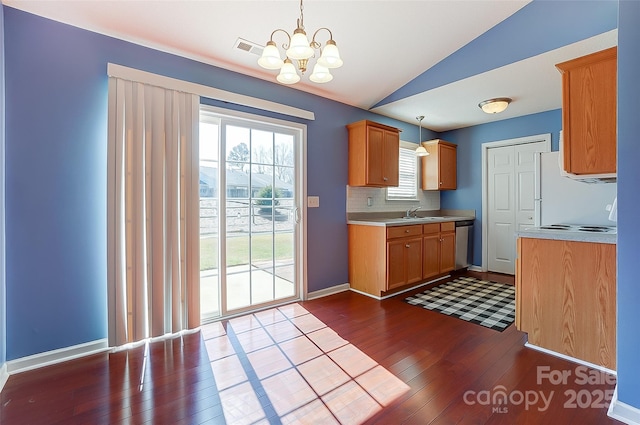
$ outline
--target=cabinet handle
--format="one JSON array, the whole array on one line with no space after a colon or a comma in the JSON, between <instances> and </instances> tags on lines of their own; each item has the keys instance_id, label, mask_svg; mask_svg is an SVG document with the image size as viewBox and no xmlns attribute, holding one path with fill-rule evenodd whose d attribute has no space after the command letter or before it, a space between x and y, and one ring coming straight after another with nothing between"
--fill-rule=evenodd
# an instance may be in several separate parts
<instances>
[{"instance_id":1,"label":"cabinet handle","mask_svg":"<svg viewBox=\"0 0 640 425\"><path fill-rule=\"evenodd\" d=\"M407 228L407 230L405 230L405 233L409 233L410 232Z\"/></svg>"},{"instance_id":2,"label":"cabinet handle","mask_svg":"<svg viewBox=\"0 0 640 425\"><path fill-rule=\"evenodd\" d=\"M440 185L444 184L441 182L443 181L439 182Z\"/></svg>"},{"instance_id":3,"label":"cabinet handle","mask_svg":"<svg viewBox=\"0 0 640 425\"><path fill-rule=\"evenodd\" d=\"M387 177L383 177L383 181L388 181L388 178Z\"/></svg>"},{"instance_id":4,"label":"cabinet handle","mask_svg":"<svg viewBox=\"0 0 640 425\"><path fill-rule=\"evenodd\" d=\"M410 244L406 244L405 246L406 248L410 248Z\"/></svg>"}]
</instances>

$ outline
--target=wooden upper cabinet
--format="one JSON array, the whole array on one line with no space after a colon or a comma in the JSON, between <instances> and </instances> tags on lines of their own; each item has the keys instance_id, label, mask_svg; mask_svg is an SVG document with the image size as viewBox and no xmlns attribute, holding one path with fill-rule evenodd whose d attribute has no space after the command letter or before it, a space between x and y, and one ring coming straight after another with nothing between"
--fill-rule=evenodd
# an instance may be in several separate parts
<instances>
[{"instance_id":1,"label":"wooden upper cabinet","mask_svg":"<svg viewBox=\"0 0 640 425\"><path fill-rule=\"evenodd\" d=\"M616 172L616 155L617 135L616 131L617 91L617 48L613 47L602 51L555 65L562 74L563 94L562 122L563 126L563 154L565 171L575 174L599 174Z\"/></svg>"},{"instance_id":2,"label":"wooden upper cabinet","mask_svg":"<svg viewBox=\"0 0 640 425\"><path fill-rule=\"evenodd\" d=\"M399 182L399 151L400 129L365 120L347 125L349 133L349 166L348 175L350 186L371 186L375 187L398 186Z\"/></svg>"},{"instance_id":3,"label":"wooden upper cabinet","mask_svg":"<svg viewBox=\"0 0 640 425\"><path fill-rule=\"evenodd\" d=\"M457 160L457 145L440 139L437 139L421 143L430 155L422 157L422 171L421 186L422 190L455 190L457 187L457 180L456 176L457 170L456 164Z\"/></svg>"}]
</instances>

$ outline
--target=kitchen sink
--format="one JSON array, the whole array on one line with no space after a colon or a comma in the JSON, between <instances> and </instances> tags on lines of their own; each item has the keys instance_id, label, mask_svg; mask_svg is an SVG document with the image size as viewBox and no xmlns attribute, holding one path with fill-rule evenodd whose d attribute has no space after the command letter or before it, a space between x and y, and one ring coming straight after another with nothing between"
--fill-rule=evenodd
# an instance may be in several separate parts
<instances>
[{"instance_id":1,"label":"kitchen sink","mask_svg":"<svg viewBox=\"0 0 640 425\"><path fill-rule=\"evenodd\" d=\"M391 222L406 222L417 221L419 222L424 221L428 221L437 220L441 218L439 217L402 217L400 218L395 218L389 219L386 221Z\"/></svg>"}]
</instances>

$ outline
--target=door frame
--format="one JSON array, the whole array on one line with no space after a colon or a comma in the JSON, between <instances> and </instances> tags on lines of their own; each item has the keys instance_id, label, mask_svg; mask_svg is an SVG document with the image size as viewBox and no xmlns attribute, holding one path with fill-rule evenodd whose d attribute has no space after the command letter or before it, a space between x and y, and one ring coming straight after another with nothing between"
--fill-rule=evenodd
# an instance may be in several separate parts
<instances>
[{"instance_id":1,"label":"door frame","mask_svg":"<svg viewBox=\"0 0 640 425\"><path fill-rule=\"evenodd\" d=\"M297 160L296 167L296 179L299 184L295 184L297 207L299 214L299 231L296 238L297 251L294 253L296 272L298 279L298 300L304 300L308 299L307 264L307 142L307 125L295 122L273 118L266 116L232 110L200 103L200 110L233 120L257 122L261 122L270 125L288 128L300 131L300 153L296 156ZM217 318L215 320L231 318L256 309L253 305L245 308L237 309L231 314ZM221 187L226 186L226 175L223 171L222 166L218 166L218 182ZM220 238L226 237L226 218L223 213L220 217ZM226 264L225 253L219 251L219 264ZM220 290L220 302L225 303L226 291ZM223 153L219 152L219 159ZM285 303L291 303L288 299ZM272 308L272 305L264 308ZM276 301L275 305L279 305Z\"/></svg>"},{"instance_id":2,"label":"door frame","mask_svg":"<svg viewBox=\"0 0 640 425\"><path fill-rule=\"evenodd\" d=\"M491 142L482 143L481 147L482 153L482 233L482 259L481 268L483 272L488 272L488 182L488 149L539 142L545 142L545 152L551 151L551 132L541 134Z\"/></svg>"}]
</instances>

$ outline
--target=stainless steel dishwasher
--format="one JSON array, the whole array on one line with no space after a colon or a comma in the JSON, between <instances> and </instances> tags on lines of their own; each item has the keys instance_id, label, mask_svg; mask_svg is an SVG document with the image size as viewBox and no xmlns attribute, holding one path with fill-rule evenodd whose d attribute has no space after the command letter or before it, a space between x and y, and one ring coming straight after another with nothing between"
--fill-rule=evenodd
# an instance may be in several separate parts
<instances>
[{"instance_id":1,"label":"stainless steel dishwasher","mask_svg":"<svg viewBox=\"0 0 640 425\"><path fill-rule=\"evenodd\" d=\"M473 245L473 228L474 220L455 221L456 246L455 263L455 270L457 270L468 267L471 263L471 256Z\"/></svg>"}]
</instances>

